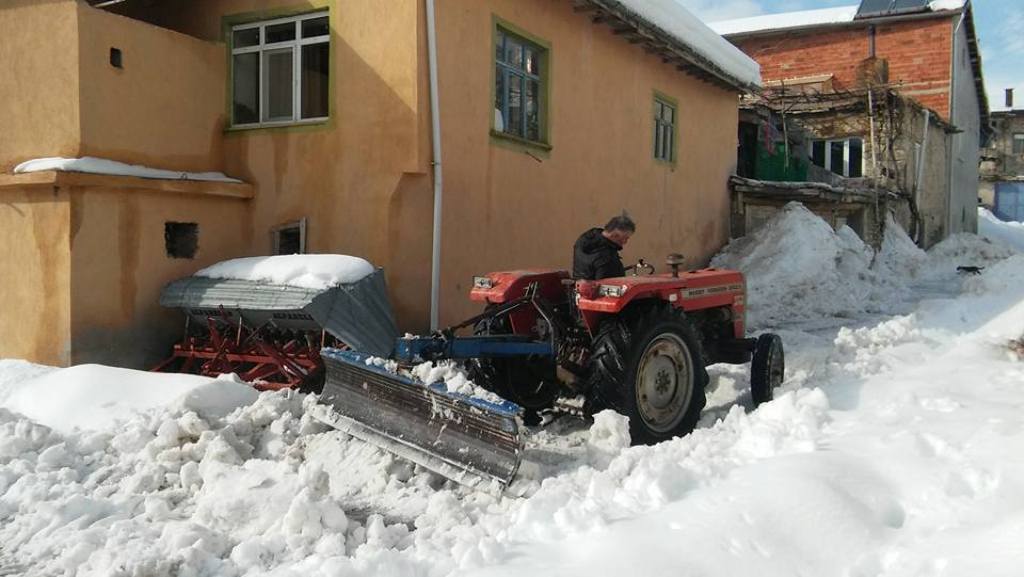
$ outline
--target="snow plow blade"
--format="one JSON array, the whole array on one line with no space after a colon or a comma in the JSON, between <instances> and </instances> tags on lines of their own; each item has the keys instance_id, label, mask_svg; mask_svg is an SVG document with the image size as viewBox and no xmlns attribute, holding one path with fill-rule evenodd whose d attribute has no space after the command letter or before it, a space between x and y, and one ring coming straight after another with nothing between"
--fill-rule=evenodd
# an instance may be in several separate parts
<instances>
[{"instance_id":1,"label":"snow plow blade","mask_svg":"<svg viewBox=\"0 0 1024 577\"><path fill-rule=\"evenodd\" d=\"M314 416L327 424L464 485L498 494L512 481L520 464L522 445L517 419L520 408L509 401L498 404L448 391L443 383L423 385L406 376L395 374L367 362L371 355L350 351L324 349L321 354L326 366L326 378L318 409Z\"/></svg>"}]
</instances>

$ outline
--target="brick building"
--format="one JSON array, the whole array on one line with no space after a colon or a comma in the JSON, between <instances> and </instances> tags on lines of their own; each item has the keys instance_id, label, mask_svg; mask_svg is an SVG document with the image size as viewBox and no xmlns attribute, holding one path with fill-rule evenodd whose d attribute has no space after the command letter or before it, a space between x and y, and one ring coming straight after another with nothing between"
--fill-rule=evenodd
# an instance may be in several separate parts
<instances>
[{"instance_id":1,"label":"brick building","mask_svg":"<svg viewBox=\"0 0 1024 577\"><path fill-rule=\"evenodd\" d=\"M925 130L898 135L903 144L893 155L900 166L872 176L903 180L902 188L923 196L922 220L927 221L919 241L928 246L952 233L977 230L976 204L981 133L987 128L988 107L983 85L981 62L970 3L965 0L915 0L901 2L897 9L889 0L863 0L860 5L715 22L712 27L760 64L766 85L771 89L816 94L842 93L855 94L876 87L891 88L920 105L916 107L922 128L936 115L945 133L945 150L922 156L922 151L935 147L934 137L928 143ZM813 130L820 130L821 148L830 151L834 146L843 157L842 176L868 176L872 167L871 125L878 119L866 117L864 122L832 122L820 117ZM925 172L944 176L937 182L917 182ZM827 152L813 159L829 169ZM924 172L915 165L919 162L929 163ZM900 122L913 131L911 123Z\"/></svg>"}]
</instances>

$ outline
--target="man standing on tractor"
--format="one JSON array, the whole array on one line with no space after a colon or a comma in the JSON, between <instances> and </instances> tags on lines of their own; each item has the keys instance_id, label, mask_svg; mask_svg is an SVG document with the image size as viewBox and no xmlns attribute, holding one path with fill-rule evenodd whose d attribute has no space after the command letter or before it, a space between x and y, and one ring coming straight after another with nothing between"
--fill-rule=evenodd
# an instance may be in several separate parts
<instances>
[{"instance_id":1,"label":"man standing on tractor","mask_svg":"<svg viewBox=\"0 0 1024 577\"><path fill-rule=\"evenodd\" d=\"M574 243L573 264L573 278L580 280L599 280L604 278L621 277L626 273L619 252L627 243L636 230L635 222L624 211L621 215L611 218L603 228L592 228L583 233Z\"/></svg>"}]
</instances>

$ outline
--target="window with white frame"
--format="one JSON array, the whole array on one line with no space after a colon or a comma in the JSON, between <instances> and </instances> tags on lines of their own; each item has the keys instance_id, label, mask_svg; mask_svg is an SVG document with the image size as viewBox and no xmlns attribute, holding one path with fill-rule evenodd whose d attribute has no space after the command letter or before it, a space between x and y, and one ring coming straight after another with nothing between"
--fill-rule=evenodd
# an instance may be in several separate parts
<instances>
[{"instance_id":1,"label":"window with white frame","mask_svg":"<svg viewBox=\"0 0 1024 577\"><path fill-rule=\"evenodd\" d=\"M813 164L827 169L834 173L845 177L856 178L863 176L863 139L858 137L851 138L830 140L811 140L810 159Z\"/></svg>"},{"instance_id":2,"label":"window with white frame","mask_svg":"<svg viewBox=\"0 0 1024 577\"><path fill-rule=\"evenodd\" d=\"M232 28L231 48L232 54L232 126L239 127L294 123L325 120L329 115L330 24L327 12L317 12L298 16L236 26Z\"/></svg>"}]
</instances>

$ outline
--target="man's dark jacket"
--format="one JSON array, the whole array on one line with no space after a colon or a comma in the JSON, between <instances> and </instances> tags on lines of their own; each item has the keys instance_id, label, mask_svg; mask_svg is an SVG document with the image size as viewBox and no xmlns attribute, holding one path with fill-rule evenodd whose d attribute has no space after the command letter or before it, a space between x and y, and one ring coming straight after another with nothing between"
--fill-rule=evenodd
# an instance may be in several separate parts
<instances>
[{"instance_id":1,"label":"man's dark jacket","mask_svg":"<svg viewBox=\"0 0 1024 577\"><path fill-rule=\"evenodd\" d=\"M602 228L592 228L581 235L574 244L573 263L573 278L578 279L597 280L605 278L625 276L625 271L619 253L622 247L602 235Z\"/></svg>"}]
</instances>

